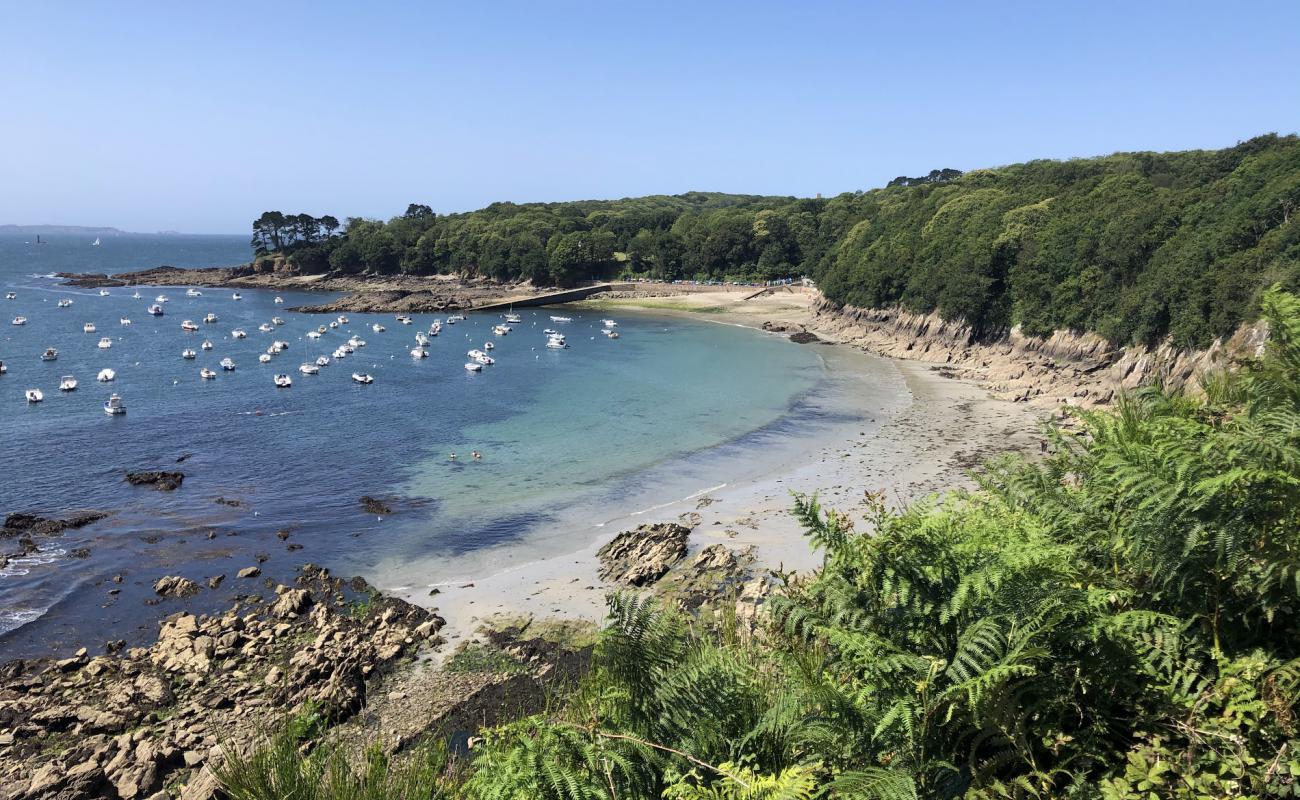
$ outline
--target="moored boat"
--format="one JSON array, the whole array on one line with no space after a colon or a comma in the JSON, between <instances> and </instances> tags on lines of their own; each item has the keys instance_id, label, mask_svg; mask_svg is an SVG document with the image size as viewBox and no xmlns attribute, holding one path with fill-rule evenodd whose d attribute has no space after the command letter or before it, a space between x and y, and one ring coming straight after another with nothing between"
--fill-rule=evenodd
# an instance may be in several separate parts
<instances>
[{"instance_id":1,"label":"moored boat","mask_svg":"<svg viewBox=\"0 0 1300 800\"><path fill-rule=\"evenodd\" d=\"M329 365L330 361L329 357L325 356L319 356L315 362L316 366L321 367Z\"/></svg>"},{"instance_id":2,"label":"moored boat","mask_svg":"<svg viewBox=\"0 0 1300 800\"><path fill-rule=\"evenodd\" d=\"M242 296L239 292L234 292L231 297L232 300L242 300Z\"/></svg>"},{"instance_id":3,"label":"moored boat","mask_svg":"<svg viewBox=\"0 0 1300 800\"><path fill-rule=\"evenodd\" d=\"M361 373L353 373L351 377L354 382L365 385L373 383L373 379L369 374Z\"/></svg>"},{"instance_id":4,"label":"moored boat","mask_svg":"<svg viewBox=\"0 0 1300 800\"><path fill-rule=\"evenodd\" d=\"M477 362L468 362L464 364L464 368L468 371L473 372L481 372L483 365Z\"/></svg>"},{"instance_id":5,"label":"moored boat","mask_svg":"<svg viewBox=\"0 0 1300 800\"><path fill-rule=\"evenodd\" d=\"M371 327L375 333L383 333L386 329L384 326L378 323L374 323Z\"/></svg>"},{"instance_id":6,"label":"moored boat","mask_svg":"<svg viewBox=\"0 0 1300 800\"><path fill-rule=\"evenodd\" d=\"M67 308L73 306L73 301L70 299L60 299L55 305L59 308Z\"/></svg>"},{"instance_id":7,"label":"moored boat","mask_svg":"<svg viewBox=\"0 0 1300 800\"><path fill-rule=\"evenodd\" d=\"M201 349L205 351L211 351L214 347L213 343L209 340L205 340L201 345Z\"/></svg>"},{"instance_id":8,"label":"moored boat","mask_svg":"<svg viewBox=\"0 0 1300 800\"><path fill-rule=\"evenodd\" d=\"M201 379L206 380L216 379L216 372L206 367L200 369L200 375Z\"/></svg>"},{"instance_id":9,"label":"moored boat","mask_svg":"<svg viewBox=\"0 0 1300 800\"><path fill-rule=\"evenodd\" d=\"M126 407L118 394L113 393L108 399L103 406L105 413L111 416L122 415L126 413Z\"/></svg>"},{"instance_id":10,"label":"moored boat","mask_svg":"<svg viewBox=\"0 0 1300 800\"><path fill-rule=\"evenodd\" d=\"M243 329L238 328L231 331L231 337L234 339L241 339L246 338L247 334Z\"/></svg>"},{"instance_id":11,"label":"moored boat","mask_svg":"<svg viewBox=\"0 0 1300 800\"><path fill-rule=\"evenodd\" d=\"M40 389L34 388L25 389L25 397L28 403L38 403L43 401L43 394Z\"/></svg>"},{"instance_id":12,"label":"moored boat","mask_svg":"<svg viewBox=\"0 0 1300 800\"><path fill-rule=\"evenodd\" d=\"M518 324L522 323L522 319L520 315L513 313L506 313L504 317L505 322L511 324Z\"/></svg>"},{"instance_id":13,"label":"moored boat","mask_svg":"<svg viewBox=\"0 0 1300 800\"><path fill-rule=\"evenodd\" d=\"M314 363L302 363L299 368L299 373L306 375L315 375L319 373L320 367Z\"/></svg>"},{"instance_id":14,"label":"moored boat","mask_svg":"<svg viewBox=\"0 0 1300 800\"><path fill-rule=\"evenodd\" d=\"M97 375L97 380L101 382L112 382L115 378L115 372L110 368L103 368Z\"/></svg>"},{"instance_id":15,"label":"moored boat","mask_svg":"<svg viewBox=\"0 0 1300 800\"><path fill-rule=\"evenodd\" d=\"M101 337L97 345L98 349L110 349L113 343L111 337Z\"/></svg>"},{"instance_id":16,"label":"moored boat","mask_svg":"<svg viewBox=\"0 0 1300 800\"><path fill-rule=\"evenodd\" d=\"M271 354L263 353L258 356L259 363L269 363L271 360Z\"/></svg>"},{"instance_id":17,"label":"moored boat","mask_svg":"<svg viewBox=\"0 0 1300 800\"><path fill-rule=\"evenodd\" d=\"M283 297L277 296L274 299L274 304L279 305L284 303Z\"/></svg>"},{"instance_id":18,"label":"moored boat","mask_svg":"<svg viewBox=\"0 0 1300 800\"><path fill-rule=\"evenodd\" d=\"M219 318L215 313L210 312L204 316L203 322L206 324L212 324L218 322Z\"/></svg>"},{"instance_id":19,"label":"moored boat","mask_svg":"<svg viewBox=\"0 0 1300 800\"><path fill-rule=\"evenodd\" d=\"M123 317L125 318L120 318L120 326L131 326L131 319Z\"/></svg>"},{"instance_id":20,"label":"moored boat","mask_svg":"<svg viewBox=\"0 0 1300 800\"><path fill-rule=\"evenodd\" d=\"M148 313L154 316L164 316L164 311L161 305L155 304L151 304L148 309Z\"/></svg>"},{"instance_id":21,"label":"moored boat","mask_svg":"<svg viewBox=\"0 0 1300 800\"><path fill-rule=\"evenodd\" d=\"M12 322L11 324L15 326L22 326L26 324L28 320L25 316L20 315L13 318Z\"/></svg>"},{"instance_id":22,"label":"moored boat","mask_svg":"<svg viewBox=\"0 0 1300 800\"><path fill-rule=\"evenodd\" d=\"M202 292L195 288L189 288L186 292L186 296L191 297L198 297L202 296Z\"/></svg>"},{"instance_id":23,"label":"moored boat","mask_svg":"<svg viewBox=\"0 0 1300 800\"><path fill-rule=\"evenodd\" d=\"M422 347L417 346L409 351L411 356L417 358L425 358L429 356L427 350Z\"/></svg>"},{"instance_id":24,"label":"moored boat","mask_svg":"<svg viewBox=\"0 0 1300 800\"><path fill-rule=\"evenodd\" d=\"M42 353L41 360L46 361L53 361L57 359L58 355L58 350L52 347L49 347Z\"/></svg>"},{"instance_id":25,"label":"moored boat","mask_svg":"<svg viewBox=\"0 0 1300 800\"><path fill-rule=\"evenodd\" d=\"M61 378L59 386L59 390L65 392L75 391L77 389L78 383L75 377L71 375L66 375Z\"/></svg>"},{"instance_id":26,"label":"moored boat","mask_svg":"<svg viewBox=\"0 0 1300 800\"><path fill-rule=\"evenodd\" d=\"M92 333L96 332L96 327L94 323L87 322L83 326L83 332L88 333Z\"/></svg>"},{"instance_id":27,"label":"moored boat","mask_svg":"<svg viewBox=\"0 0 1300 800\"><path fill-rule=\"evenodd\" d=\"M194 349L187 348L182 351L182 358L187 359L194 359L197 357L197 353Z\"/></svg>"},{"instance_id":28,"label":"moored boat","mask_svg":"<svg viewBox=\"0 0 1300 800\"><path fill-rule=\"evenodd\" d=\"M235 362L231 358L227 357L222 359L218 364L224 369L222 370L231 371L235 370L236 366Z\"/></svg>"},{"instance_id":29,"label":"moored boat","mask_svg":"<svg viewBox=\"0 0 1300 800\"><path fill-rule=\"evenodd\" d=\"M571 317L560 316L556 316L552 315L554 316L550 316L550 321L558 323L567 323L572 321Z\"/></svg>"},{"instance_id":30,"label":"moored boat","mask_svg":"<svg viewBox=\"0 0 1300 800\"><path fill-rule=\"evenodd\" d=\"M187 332L191 332L199 330L199 326L191 320L184 320L181 325L181 329Z\"/></svg>"},{"instance_id":31,"label":"moored boat","mask_svg":"<svg viewBox=\"0 0 1300 800\"><path fill-rule=\"evenodd\" d=\"M291 377L287 374L276 374L273 379L274 385L278 388L289 388L292 384Z\"/></svg>"}]
</instances>

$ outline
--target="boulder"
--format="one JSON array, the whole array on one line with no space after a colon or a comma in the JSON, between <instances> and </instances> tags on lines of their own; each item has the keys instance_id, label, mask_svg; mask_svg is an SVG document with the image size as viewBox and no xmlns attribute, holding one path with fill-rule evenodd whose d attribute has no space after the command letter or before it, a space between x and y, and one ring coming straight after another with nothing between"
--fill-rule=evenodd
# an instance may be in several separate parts
<instances>
[{"instance_id":1,"label":"boulder","mask_svg":"<svg viewBox=\"0 0 1300 800\"><path fill-rule=\"evenodd\" d=\"M256 577L261 574L261 569L255 566L251 566L242 569L237 572L237 577L242 578L251 578Z\"/></svg>"},{"instance_id":2,"label":"boulder","mask_svg":"<svg viewBox=\"0 0 1300 800\"><path fill-rule=\"evenodd\" d=\"M141 472L126 472L126 481L133 486L147 486L162 491L171 491L180 487L186 475L180 472L152 471L143 471Z\"/></svg>"},{"instance_id":3,"label":"boulder","mask_svg":"<svg viewBox=\"0 0 1300 800\"><path fill-rule=\"evenodd\" d=\"M674 523L644 524L631 531L622 532L598 551L597 555L601 562L600 577L607 581L633 586L644 586L658 580L675 564L685 557L690 528Z\"/></svg>"},{"instance_id":4,"label":"boulder","mask_svg":"<svg viewBox=\"0 0 1300 800\"><path fill-rule=\"evenodd\" d=\"M67 530L80 528L109 516L106 512L93 511L77 512L63 518L51 518L25 513L12 513L6 516L3 527L0 531L0 537L9 538L20 536L24 534L33 535L56 536Z\"/></svg>"},{"instance_id":5,"label":"boulder","mask_svg":"<svg viewBox=\"0 0 1300 800\"><path fill-rule=\"evenodd\" d=\"M163 597L182 598L192 596L200 591L199 585L188 579L178 576L164 576L155 583L153 588L155 593Z\"/></svg>"},{"instance_id":6,"label":"boulder","mask_svg":"<svg viewBox=\"0 0 1300 800\"><path fill-rule=\"evenodd\" d=\"M364 511L370 514L381 515L392 514L392 508L388 503L381 499L373 497L367 495L360 498L360 503Z\"/></svg>"},{"instance_id":7,"label":"boulder","mask_svg":"<svg viewBox=\"0 0 1300 800\"><path fill-rule=\"evenodd\" d=\"M278 618L290 617L303 611L311 603L311 597L308 591L304 589L286 589L279 597L271 608L272 615Z\"/></svg>"}]
</instances>

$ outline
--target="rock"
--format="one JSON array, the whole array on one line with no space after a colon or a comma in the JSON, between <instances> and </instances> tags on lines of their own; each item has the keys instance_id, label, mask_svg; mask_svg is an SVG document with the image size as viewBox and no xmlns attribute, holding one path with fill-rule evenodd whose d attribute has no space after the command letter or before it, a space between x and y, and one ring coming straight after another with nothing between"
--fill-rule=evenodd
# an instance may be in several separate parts
<instances>
[{"instance_id":1,"label":"rock","mask_svg":"<svg viewBox=\"0 0 1300 800\"><path fill-rule=\"evenodd\" d=\"M182 598L192 596L200 591L199 585L188 579L178 576L164 576L155 583L153 588L155 593L163 597Z\"/></svg>"},{"instance_id":2,"label":"rock","mask_svg":"<svg viewBox=\"0 0 1300 800\"><path fill-rule=\"evenodd\" d=\"M598 551L597 555L601 562L600 576L603 580L634 586L644 586L659 579L675 564L685 557L690 529L675 523L644 524L631 531L622 532Z\"/></svg>"},{"instance_id":3,"label":"rock","mask_svg":"<svg viewBox=\"0 0 1300 800\"><path fill-rule=\"evenodd\" d=\"M392 513L392 509L390 505L384 501L367 495L360 498L360 503L364 511L370 514L381 515L387 515Z\"/></svg>"},{"instance_id":4,"label":"rock","mask_svg":"<svg viewBox=\"0 0 1300 800\"><path fill-rule=\"evenodd\" d=\"M34 772L26 790L28 795L35 797L56 787L63 782L65 776L60 768L52 763L44 766Z\"/></svg>"},{"instance_id":5,"label":"rock","mask_svg":"<svg viewBox=\"0 0 1300 800\"><path fill-rule=\"evenodd\" d=\"M173 491L181 486L185 476L180 472L150 471L126 472L126 481L133 486L147 486L162 491Z\"/></svg>"},{"instance_id":6,"label":"rock","mask_svg":"<svg viewBox=\"0 0 1300 800\"><path fill-rule=\"evenodd\" d=\"M251 578L259 576L261 572L260 568L255 566L250 566L238 571L237 576L239 578Z\"/></svg>"},{"instance_id":7,"label":"rock","mask_svg":"<svg viewBox=\"0 0 1300 800\"><path fill-rule=\"evenodd\" d=\"M210 589L217 589L224 580L225 578L225 574L221 574L209 577L206 582Z\"/></svg>"},{"instance_id":8,"label":"rock","mask_svg":"<svg viewBox=\"0 0 1300 800\"><path fill-rule=\"evenodd\" d=\"M809 344L823 342L820 338L814 334L805 330L801 330L790 335L790 341L799 344Z\"/></svg>"},{"instance_id":9,"label":"rock","mask_svg":"<svg viewBox=\"0 0 1300 800\"><path fill-rule=\"evenodd\" d=\"M283 618L300 613L310 604L311 600L310 594L304 589L289 589L283 592L272 607L271 611L272 615L278 618Z\"/></svg>"}]
</instances>

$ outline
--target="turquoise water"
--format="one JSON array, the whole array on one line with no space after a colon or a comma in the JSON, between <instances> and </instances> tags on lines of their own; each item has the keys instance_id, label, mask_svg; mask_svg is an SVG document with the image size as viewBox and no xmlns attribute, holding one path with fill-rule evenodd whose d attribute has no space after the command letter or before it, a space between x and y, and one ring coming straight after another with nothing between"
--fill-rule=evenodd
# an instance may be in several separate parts
<instances>
[{"instance_id":1,"label":"turquoise water","mask_svg":"<svg viewBox=\"0 0 1300 800\"><path fill-rule=\"evenodd\" d=\"M497 315L474 315L432 339L427 360L409 357L416 330L426 330L435 315L416 315L407 327L388 315L350 314L350 324L314 343L304 335L329 319L284 310L321 296L284 293L285 305L274 305L271 292L244 291L242 302L215 288L189 299L179 287L110 294L58 286L47 273L66 270L120 271L166 264L193 266L235 263L247 256L243 237L116 237L93 249L79 237L54 237L39 249L24 237L0 237L0 292L17 291L18 299L0 302L0 358L10 367L0 384L0 513L100 508L114 512L108 520L44 543L43 552L0 570L0 656L56 652L103 639L139 637L152 630L156 615L176 611L177 601L146 606L156 577L230 575L264 555L263 573L281 580L306 561L374 578L392 563L435 563L481 549L545 542L576 507L613 515L664 488L675 492L716 479L709 466L719 452L745 463L818 422L818 399L830 377L818 350L738 327L644 314L618 314L620 339L599 335L603 313L527 309L510 336L492 337ZM184 487L170 495L126 486L123 470L170 468L186 472ZM315 377L297 374L299 363L333 351L352 332L368 345ZM464 371L465 351L491 339L497 364L476 375ZM242 587L228 579L220 591L201 593L189 606L220 608ZM394 497L395 513L380 519L360 509L359 496ZM572 347L559 352L544 348L543 327L563 327ZM127 416L110 419L100 408L110 390L123 395ZM265 366L255 359L275 339L289 341L290 349ZM170 298L163 318L148 317L144 309L160 291ZM193 362L179 356L206 337L216 346ZM56 390L62 374L75 374L81 387L69 395ZM349 374L360 368L376 377L371 387L352 384ZM27 387L42 388L46 400L30 407L22 397ZM256 327L278 313L287 324L266 335ZM103 366L119 374L111 388L93 379ZM289 371L294 386L276 390L270 377ZM222 372L216 362L229 355L239 364L235 372ZM180 331L183 318L201 323L197 334ZM216 381L198 379L204 364L218 370ZM60 350L57 362L38 358L49 345ZM563 326L549 321L552 312L574 318ZM7 324L18 313L30 318L23 328ZM102 335L115 340L109 351L95 347ZM249 332L243 341L228 337L237 325ZM210 311L221 317L214 326L199 322ZM71 309L55 307L61 297L75 300Z\"/></svg>"}]
</instances>

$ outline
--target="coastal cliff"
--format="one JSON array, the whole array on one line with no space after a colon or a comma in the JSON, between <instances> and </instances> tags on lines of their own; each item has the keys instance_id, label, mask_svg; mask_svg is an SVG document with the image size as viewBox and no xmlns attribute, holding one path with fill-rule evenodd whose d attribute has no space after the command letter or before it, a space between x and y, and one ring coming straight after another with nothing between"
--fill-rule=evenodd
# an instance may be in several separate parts
<instances>
[{"instance_id":1,"label":"coastal cliff","mask_svg":"<svg viewBox=\"0 0 1300 800\"><path fill-rule=\"evenodd\" d=\"M1197 378L1247 357L1259 356L1269 331L1263 321L1241 325L1230 337L1217 339L1202 350L1177 348L1167 340L1157 346L1116 347L1097 334L1056 331L1050 338L1028 337L1017 327L998 339L981 340L964 321L944 320L934 313L918 314L899 309L864 309L838 305L822 299L813 306L809 329L882 356L933 363L948 376L975 381L997 397L1042 407L1108 405L1118 393L1157 381L1170 387L1195 391Z\"/></svg>"}]
</instances>

